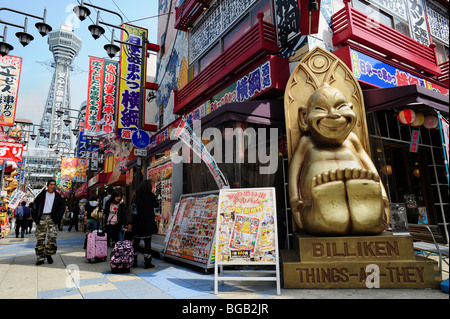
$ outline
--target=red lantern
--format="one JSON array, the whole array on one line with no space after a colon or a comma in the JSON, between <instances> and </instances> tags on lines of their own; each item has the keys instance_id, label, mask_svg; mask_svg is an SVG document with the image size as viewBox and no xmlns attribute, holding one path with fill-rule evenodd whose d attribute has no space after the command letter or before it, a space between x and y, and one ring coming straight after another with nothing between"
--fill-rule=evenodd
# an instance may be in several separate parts
<instances>
[{"instance_id":1,"label":"red lantern","mask_svg":"<svg viewBox=\"0 0 450 319\"><path fill-rule=\"evenodd\" d=\"M423 125L425 127L428 129L435 129L438 125L439 124L437 116L429 115L425 117Z\"/></svg>"},{"instance_id":2,"label":"red lantern","mask_svg":"<svg viewBox=\"0 0 450 319\"><path fill-rule=\"evenodd\" d=\"M399 121L403 124L408 124L412 123L415 119L416 116L414 111L410 109L405 109L400 112L399 111L398 117Z\"/></svg>"}]
</instances>

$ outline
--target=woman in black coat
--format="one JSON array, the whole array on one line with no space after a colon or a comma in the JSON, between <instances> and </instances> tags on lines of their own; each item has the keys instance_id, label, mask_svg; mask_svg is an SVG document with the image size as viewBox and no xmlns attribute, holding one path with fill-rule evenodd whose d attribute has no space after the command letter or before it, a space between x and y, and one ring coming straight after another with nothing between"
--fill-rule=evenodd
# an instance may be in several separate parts
<instances>
[{"instance_id":1,"label":"woman in black coat","mask_svg":"<svg viewBox=\"0 0 450 319\"><path fill-rule=\"evenodd\" d=\"M132 230L133 232L133 245L135 253L135 257L133 266L136 267L140 241L144 240L144 265L145 269L155 267L151 262L152 258L151 253L151 236L158 231L155 219L154 207L158 207L158 203L156 195L152 191L152 186L151 181L145 179L139 186L136 192L135 201L137 213L134 219Z\"/></svg>"},{"instance_id":2,"label":"woman in black coat","mask_svg":"<svg viewBox=\"0 0 450 319\"><path fill-rule=\"evenodd\" d=\"M125 205L122 201L122 193L118 190L114 190L109 200L106 202L105 207L103 214L103 220L105 225L106 225L108 245L112 247L117 241L121 240L120 235L122 228L126 223L126 212Z\"/></svg>"}]
</instances>

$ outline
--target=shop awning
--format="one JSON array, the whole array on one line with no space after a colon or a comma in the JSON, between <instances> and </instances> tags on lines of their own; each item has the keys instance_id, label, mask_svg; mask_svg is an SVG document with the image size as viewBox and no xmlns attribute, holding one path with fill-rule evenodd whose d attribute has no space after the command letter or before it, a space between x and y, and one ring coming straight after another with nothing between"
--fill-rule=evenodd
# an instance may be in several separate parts
<instances>
[{"instance_id":1,"label":"shop awning","mask_svg":"<svg viewBox=\"0 0 450 319\"><path fill-rule=\"evenodd\" d=\"M116 164L110 177L107 183L108 186L121 186L125 185L126 179L126 174L122 174L120 170L120 166Z\"/></svg>"},{"instance_id":2,"label":"shop awning","mask_svg":"<svg viewBox=\"0 0 450 319\"><path fill-rule=\"evenodd\" d=\"M245 122L250 123L275 126L280 125L284 125L285 118L284 115L284 99L277 99L275 100L260 100L237 103L228 103L219 108L202 119L202 130L209 127L213 127L230 120Z\"/></svg>"},{"instance_id":3,"label":"shop awning","mask_svg":"<svg viewBox=\"0 0 450 319\"><path fill-rule=\"evenodd\" d=\"M416 84L413 85L401 86L396 87L372 89L364 90L365 107L367 112L373 112L393 108L401 108L406 107L419 110L429 107L433 108L441 112L448 114L449 110L449 96L431 90Z\"/></svg>"},{"instance_id":4,"label":"shop awning","mask_svg":"<svg viewBox=\"0 0 450 319\"><path fill-rule=\"evenodd\" d=\"M276 99L274 100L258 100L243 102L228 103L215 110L201 119L201 126L202 130L210 127L214 127L228 121L235 121L274 126L284 125L285 121L284 110L284 99ZM148 158L158 153L161 153L173 146L173 145L179 141L175 139L167 139L153 147L148 149Z\"/></svg>"},{"instance_id":5,"label":"shop awning","mask_svg":"<svg viewBox=\"0 0 450 319\"><path fill-rule=\"evenodd\" d=\"M79 199L87 196L87 183L83 183L76 191L75 194L75 198Z\"/></svg>"}]
</instances>

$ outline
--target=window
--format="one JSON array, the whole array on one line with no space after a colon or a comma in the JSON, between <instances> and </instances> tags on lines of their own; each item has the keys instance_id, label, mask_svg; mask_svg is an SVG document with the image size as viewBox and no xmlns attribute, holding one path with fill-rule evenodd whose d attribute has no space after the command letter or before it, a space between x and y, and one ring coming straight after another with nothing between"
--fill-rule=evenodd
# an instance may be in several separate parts
<instances>
[{"instance_id":1,"label":"window","mask_svg":"<svg viewBox=\"0 0 450 319\"><path fill-rule=\"evenodd\" d=\"M392 28L394 28L394 25L393 20L391 16L385 13L376 7L364 1L358 0L354 1L353 2L353 7L357 10L363 13L376 21Z\"/></svg>"},{"instance_id":2,"label":"window","mask_svg":"<svg viewBox=\"0 0 450 319\"><path fill-rule=\"evenodd\" d=\"M223 52L227 49L234 43L246 32L250 29L250 17L248 16L242 21L233 29L223 38Z\"/></svg>"},{"instance_id":3,"label":"window","mask_svg":"<svg viewBox=\"0 0 450 319\"><path fill-rule=\"evenodd\" d=\"M257 22L257 12L264 12L264 21L274 24L271 2L270 0L261 0L237 23L233 26L231 30L219 39L212 49L195 61L190 64L188 75L188 81L192 80L197 74L203 70L223 52L227 49L234 43Z\"/></svg>"},{"instance_id":4,"label":"window","mask_svg":"<svg viewBox=\"0 0 450 319\"><path fill-rule=\"evenodd\" d=\"M410 34L408 25L401 21L394 18L394 29L399 32L406 36L410 37Z\"/></svg>"},{"instance_id":5,"label":"window","mask_svg":"<svg viewBox=\"0 0 450 319\"><path fill-rule=\"evenodd\" d=\"M259 12L263 12L264 14L263 20L266 22L271 23L273 24L272 13L271 5L270 1L264 0L255 6L252 10L252 25L256 24L257 22L257 13Z\"/></svg>"},{"instance_id":6,"label":"window","mask_svg":"<svg viewBox=\"0 0 450 319\"><path fill-rule=\"evenodd\" d=\"M203 70L213 61L221 54L220 45L218 44L216 44L207 54L200 59L200 72Z\"/></svg>"},{"instance_id":7,"label":"window","mask_svg":"<svg viewBox=\"0 0 450 319\"><path fill-rule=\"evenodd\" d=\"M435 48L438 61L439 64L449 61L449 50L448 46L446 46L433 39L433 41L432 42L436 44L436 48Z\"/></svg>"}]
</instances>

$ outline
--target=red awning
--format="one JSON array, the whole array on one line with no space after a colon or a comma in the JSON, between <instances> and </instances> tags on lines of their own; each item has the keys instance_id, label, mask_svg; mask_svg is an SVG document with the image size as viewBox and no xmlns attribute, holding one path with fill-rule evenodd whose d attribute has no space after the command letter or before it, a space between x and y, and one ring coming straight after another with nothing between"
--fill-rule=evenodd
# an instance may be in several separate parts
<instances>
[{"instance_id":1,"label":"red awning","mask_svg":"<svg viewBox=\"0 0 450 319\"><path fill-rule=\"evenodd\" d=\"M79 199L87 196L87 183L83 183L76 191L75 194L75 198Z\"/></svg>"}]
</instances>

